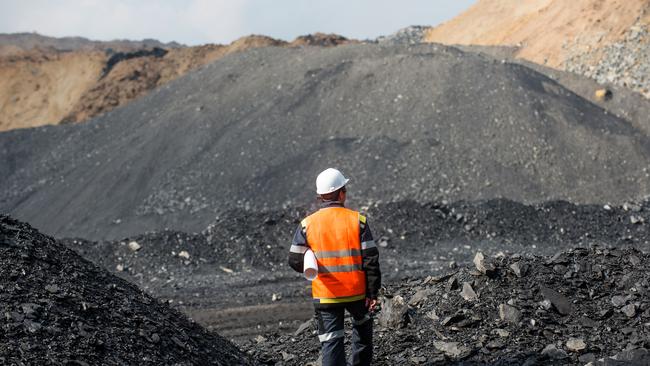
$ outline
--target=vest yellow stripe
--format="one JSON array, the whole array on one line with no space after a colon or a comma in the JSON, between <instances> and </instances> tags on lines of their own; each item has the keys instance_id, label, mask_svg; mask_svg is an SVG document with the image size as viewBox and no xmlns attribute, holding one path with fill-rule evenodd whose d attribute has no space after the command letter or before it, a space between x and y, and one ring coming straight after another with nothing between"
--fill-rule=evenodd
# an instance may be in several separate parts
<instances>
[{"instance_id":1,"label":"vest yellow stripe","mask_svg":"<svg viewBox=\"0 0 650 366\"><path fill-rule=\"evenodd\" d=\"M338 303L351 302L360 300L365 299L366 294L363 294L359 295L347 297L335 298L324 298L316 299L319 303L323 304L332 303Z\"/></svg>"}]
</instances>

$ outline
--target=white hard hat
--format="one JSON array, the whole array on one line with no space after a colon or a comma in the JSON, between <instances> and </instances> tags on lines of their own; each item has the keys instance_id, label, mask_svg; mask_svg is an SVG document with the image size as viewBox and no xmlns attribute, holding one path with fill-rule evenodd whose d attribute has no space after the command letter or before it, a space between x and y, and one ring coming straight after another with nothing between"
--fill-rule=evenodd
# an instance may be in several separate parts
<instances>
[{"instance_id":1,"label":"white hard hat","mask_svg":"<svg viewBox=\"0 0 650 366\"><path fill-rule=\"evenodd\" d=\"M344 177L342 173L338 170L333 168L328 168L319 174L316 180L317 194L326 194L331 193L341 188L346 185L349 180Z\"/></svg>"}]
</instances>

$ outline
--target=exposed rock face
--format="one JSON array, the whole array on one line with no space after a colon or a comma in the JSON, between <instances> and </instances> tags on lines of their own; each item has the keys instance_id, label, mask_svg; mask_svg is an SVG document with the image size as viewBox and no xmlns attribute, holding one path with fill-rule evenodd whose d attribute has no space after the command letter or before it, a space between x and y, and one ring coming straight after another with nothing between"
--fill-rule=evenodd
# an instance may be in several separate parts
<instances>
[{"instance_id":1,"label":"exposed rock face","mask_svg":"<svg viewBox=\"0 0 650 366\"><path fill-rule=\"evenodd\" d=\"M50 238L39 233L27 225L5 216L0 216L0 319L0 364L139 364L143 363L188 365L201 364L228 365L249 363L246 357L231 343L191 322L184 316L141 291L135 286L100 269Z\"/></svg>"}]
</instances>

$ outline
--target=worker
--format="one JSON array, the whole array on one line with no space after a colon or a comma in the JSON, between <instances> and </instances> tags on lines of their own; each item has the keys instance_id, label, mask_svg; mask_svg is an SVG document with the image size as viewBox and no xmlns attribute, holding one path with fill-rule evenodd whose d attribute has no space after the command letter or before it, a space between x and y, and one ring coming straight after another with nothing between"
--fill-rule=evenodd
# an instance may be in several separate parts
<instances>
[{"instance_id":1,"label":"worker","mask_svg":"<svg viewBox=\"0 0 650 366\"><path fill-rule=\"evenodd\" d=\"M379 253L375 243L366 217L357 212L345 207L347 179L337 169L329 168L319 174L316 180L316 191L321 202L321 208L301 221L294 235L289 256L289 265L298 272L303 272L305 252L310 248L316 257L318 268L318 276L312 282L312 293L319 338L322 349L322 366L347 365L344 345L344 314L346 309L352 317L351 365L370 365L373 353L372 336L373 319L372 315L377 303L378 291L381 285L381 274L379 264Z\"/></svg>"}]
</instances>

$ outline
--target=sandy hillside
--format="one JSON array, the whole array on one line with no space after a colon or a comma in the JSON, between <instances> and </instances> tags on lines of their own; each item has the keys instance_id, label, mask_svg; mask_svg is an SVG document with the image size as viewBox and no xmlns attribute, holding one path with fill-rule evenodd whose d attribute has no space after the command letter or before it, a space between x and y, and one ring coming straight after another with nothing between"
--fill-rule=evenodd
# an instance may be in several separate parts
<instances>
[{"instance_id":1,"label":"sandy hillside","mask_svg":"<svg viewBox=\"0 0 650 366\"><path fill-rule=\"evenodd\" d=\"M191 70L216 60L228 54L245 50L250 48L283 45L285 42L262 36L248 36L240 39L227 46L215 45L207 45L194 47L171 49L163 56L151 55L134 58L119 62L113 67L107 75L95 81L75 103L69 105L70 109L66 115L59 118L58 121L71 122L81 122L119 106L145 94L155 88L183 75Z\"/></svg>"},{"instance_id":2,"label":"sandy hillside","mask_svg":"<svg viewBox=\"0 0 650 366\"><path fill-rule=\"evenodd\" d=\"M0 59L0 124L0 130L34 126L60 121L62 117L69 113L71 107L99 78L105 59L103 52L94 52L83 51L72 53L64 53L52 51L34 50L19 56L12 56Z\"/></svg>"},{"instance_id":3,"label":"sandy hillside","mask_svg":"<svg viewBox=\"0 0 650 366\"><path fill-rule=\"evenodd\" d=\"M603 81L615 82L624 77L626 73L648 71L642 66L648 62L648 35L647 30L650 17L650 0L614 0L610 1L588 0L569 1L559 0L479 0L476 4L454 19L428 31L425 37L425 41L449 44L518 46L517 57L556 68L575 70L587 75L590 69L604 68L617 69L616 65L599 65L605 63L626 62L618 59L637 58L622 70L617 70L622 74L619 79L612 75L608 81L605 76ZM618 54L611 54L607 48L617 44ZM578 61L582 65L570 65ZM612 70L603 70L604 74ZM631 49L628 56L626 49ZM595 74L588 76L599 77Z\"/></svg>"},{"instance_id":4,"label":"sandy hillside","mask_svg":"<svg viewBox=\"0 0 650 366\"><path fill-rule=\"evenodd\" d=\"M241 38L228 45L206 45L190 47L132 49L122 52L109 53L102 50L81 49L73 51L64 51L53 47L28 49L16 44L0 44L0 131L65 122L81 122L125 104L157 87L177 78L196 68L214 61L230 53L243 51L252 48L272 46L333 46L350 41L337 35L316 34L299 37L291 43L263 36L254 35Z\"/></svg>"}]
</instances>

